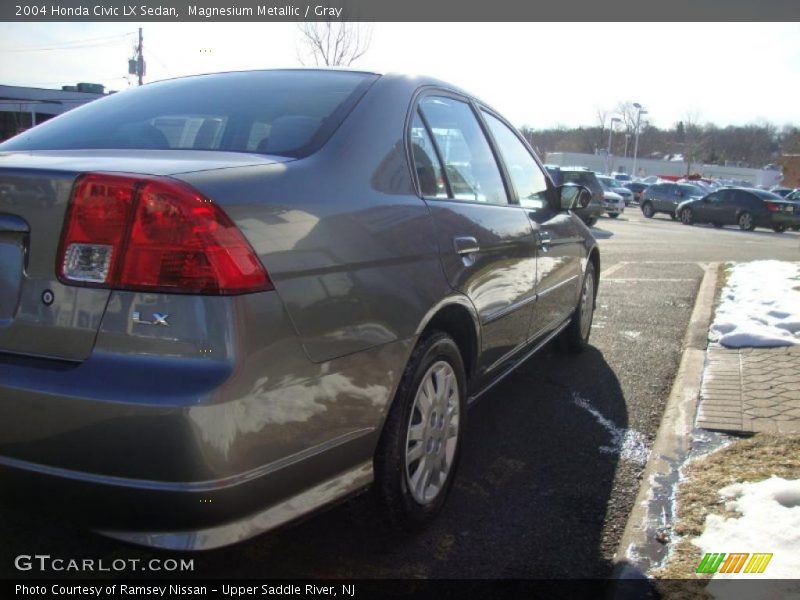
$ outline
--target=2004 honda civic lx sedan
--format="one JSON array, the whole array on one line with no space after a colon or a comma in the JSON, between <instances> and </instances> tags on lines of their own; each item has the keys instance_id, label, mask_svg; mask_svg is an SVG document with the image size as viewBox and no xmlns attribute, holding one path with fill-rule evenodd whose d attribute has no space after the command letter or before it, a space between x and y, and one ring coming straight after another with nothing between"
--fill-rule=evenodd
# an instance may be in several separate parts
<instances>
[{"instance_id":1,"label":"2004 honda civic lx sedan","mask_svg":"<svg viewBox=\"0 0 800 600\"><path fill-rule=\"evenodd\" d=\"M495 111L462 91L433 79L346 71L284 70L215 74L158 82L104 98L40 125L0 145L0 487L3 495L32 490L61 507L92 507L93 527L115 538L163 548L206 549L237 542L369 487L395 522L404 526L424 525L441 507L454 478L465 431L466 405L559 333L562 345L578 351L588 344L600 268L594 237L571 210L589 202L590 192L579 186L554 187L525 140Z\"/></svg>"}]
</instances>

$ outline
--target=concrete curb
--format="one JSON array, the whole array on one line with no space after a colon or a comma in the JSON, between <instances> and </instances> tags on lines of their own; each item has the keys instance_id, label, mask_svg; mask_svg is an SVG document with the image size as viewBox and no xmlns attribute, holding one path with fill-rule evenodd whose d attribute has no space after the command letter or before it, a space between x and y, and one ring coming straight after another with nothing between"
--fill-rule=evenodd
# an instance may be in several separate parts
<instances>
[{"instance_id":1,"label":"concrete curb","mask_svg":"<svg viewBox=\"0 0 800 600\"><path fill-rule=\"evenodd\" d=\"M705 363L708 330L711 322L717 281L718 263L702 264L705 272L697 296L684 339L684 351L648 462L643 472L641 485L614 558L615 564L612 579L640 579L645 577L653 562L647 558L647 547L656 548L659 544L654 536L662 520L662 514L654 514L650 501L654 489L677 482L679 470L689 451Z\"/></svg>"}]
</instances>

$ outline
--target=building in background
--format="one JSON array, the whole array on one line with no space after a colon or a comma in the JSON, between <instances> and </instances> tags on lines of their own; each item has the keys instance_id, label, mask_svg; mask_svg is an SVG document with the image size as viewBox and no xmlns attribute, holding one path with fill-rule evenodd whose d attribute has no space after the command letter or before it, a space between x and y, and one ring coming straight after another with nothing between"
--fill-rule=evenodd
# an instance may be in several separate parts
<instances>
[{"instance_id":1,"label":"building in background","mask_svg":"<svg viewBox=\"0 0 800 600\"><path fill-rule=\"evenodd\" d=\"M784 154L778 161L782 168L783 172L783 176L782 185L787 187L800 188L800 154Z\"/></svg>"},{"instance_id":2,"label":"building in background","mask_svg":"<svg viewBox=\"0 0 800 600\"><path fill-rule=\"evenodd\" d=\"M773 164L761 169L728 165L724 166L695 163L689 164L682 160L673 160L638 158L636 177L644 177L652 175L680 178L689 173L717 179L735 180L753 186L768 188L780 182L781 172ZM609 157L602 155L567 152L547 152L545 163L561 166L582 166L597 172L607 172L609 165L614 172L632 173L632 158L615 156Z\"/></svg>"},{"instance_id":3,"label":"building in background","mask_svg":"<svg viewBox=\"0 0 800 600\"><path fill-rule=\"evenodd\" d=\"M98 84L80 83L74 86L63 86L61 90L38 88L0 85L0 141L7 139L55 116L96 99L104 96L104 87Z\"/></svg>"}]
</instances>

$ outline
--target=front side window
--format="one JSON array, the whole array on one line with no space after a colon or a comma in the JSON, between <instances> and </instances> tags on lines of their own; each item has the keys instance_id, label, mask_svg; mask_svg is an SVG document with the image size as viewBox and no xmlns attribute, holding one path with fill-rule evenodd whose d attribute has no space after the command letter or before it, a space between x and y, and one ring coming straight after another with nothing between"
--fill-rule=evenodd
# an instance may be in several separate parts
<instances>
[{"instance_id":1,"label":"front side window","mask_svg":"<svg viewBox=\"0 0 800 600\"><path fill-rule=\"evenodd\" d=\"M501 121L489 113L483 111L484 118L498 146L512 183L517 193L521 207L542 208L547 204L547 189L546 176L528 150L511 129Z\"/></svg>"},{"instance_id":2,"label":"front side window","mask_svg":"<svg viewBox=\"0 0 800 600\"><path fill-rule=\"evenodd\" d=\"M508 200L502 178L488 142L471 108L466 102L445 97L429 96L420 101L420 109L431 128L432 134L441 154L445 172L454 199L495 204L507 204Z\"/></svg>"}]
</instances>

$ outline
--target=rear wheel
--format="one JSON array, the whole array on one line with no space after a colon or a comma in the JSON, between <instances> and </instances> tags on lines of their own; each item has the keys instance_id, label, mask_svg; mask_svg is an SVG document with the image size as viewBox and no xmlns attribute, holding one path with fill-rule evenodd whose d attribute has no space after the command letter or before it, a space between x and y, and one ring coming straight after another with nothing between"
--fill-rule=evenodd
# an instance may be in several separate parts
<instances>
[{"instance_id":1,"label":"rear wheel","mask_svg":"<svg viewBox=\"0 0 800 600\"><path fill-rule=\"evenodd\" d=\"M786 231L787 227L786 225L780 224L773 224L772 227L773 231L777 233L782 233Z\"/></svg>"},{"instance_id":2,"label":"rear wheel","mask_svg":"<svg viewBox=\"0 0 800 600\"><path fill-rule=\"evenodd\" d=\"M595 302L595 271L593 262L589 262L583 282L579 302L573 314L570 322L562 335L562 339L567 350L574 352L581 352L587 347L592 325Z\"/></svg>"},{"instance_id":3,"label":"rear wheel","mask_svg":"<svg viewBox=\"0 0 800 600\"><path fill-rule=\"evenodd\" d=\"M621 215L618 213L608 213L608 216L615 219L619 217Z\"/></svg>"},{"instance_id":4,"label":"rear wheel","mask_svg":"<svg viewBox=\"0 0 800 600\"><path fill-rule=\"evenodd\" d=\"M692 225L694 221L692 209L688 207L682 210L680 214L681 222L686 225Z\"/></svg>"},{"instance_id":5,"label":"rear wheel","mask_svg":"<svg viewBox=\"0 0 800 600\"><path fill-rule=\"evenodd\" d=\"M642 206L641 210L642 210L643 215L647 218L651 218L653 217L655 213L651 203L649 202L645 202Z\"/></svg>"},{"instance_id":6,"label":"rear wheel","mask_svg":"<svg viewBox=\"0 0 800 600\"><path fill-rule=\"evenodd\" d=\"M751 214L747 211L743 211L739 216L737 220L739 226L741 230L748 231L752 231L756 228Z\"/></svg>"},{"instance_id":7,"label":"rear wheel","mask_svg":"<svg viewBox=\"0 0 800 600\"><path fill-rule=\"evenodd\" d=\"M463 433L466 403L466 378L464 364L458 347L451 337L441 332L436 332L421 339L410 358L388 416L374 461L377 494L395 524L408 529L424 525L434 518L444 504L456 472Z\"/></svg>"},{"instance_id":8,"label":"rear wheel","mask_svg":"<svg viewBox=\"0 0 800 600\"><path fill-rule=\"evenodd\" d=\"M593 227L597 222L597 217L591 217L585 220L585 222L588 227Z\"/></svg>"},{"instance_id":9,"label":"rear wheel","mask_svg":"<svg viewBox=\"0 0 800 600\"><path fill-rule=\"evenodd\" d=\"M712 225L716 228L721 228L723 227L723 223L719 222L713 222Z\"/></svg>"}]
</instances>

